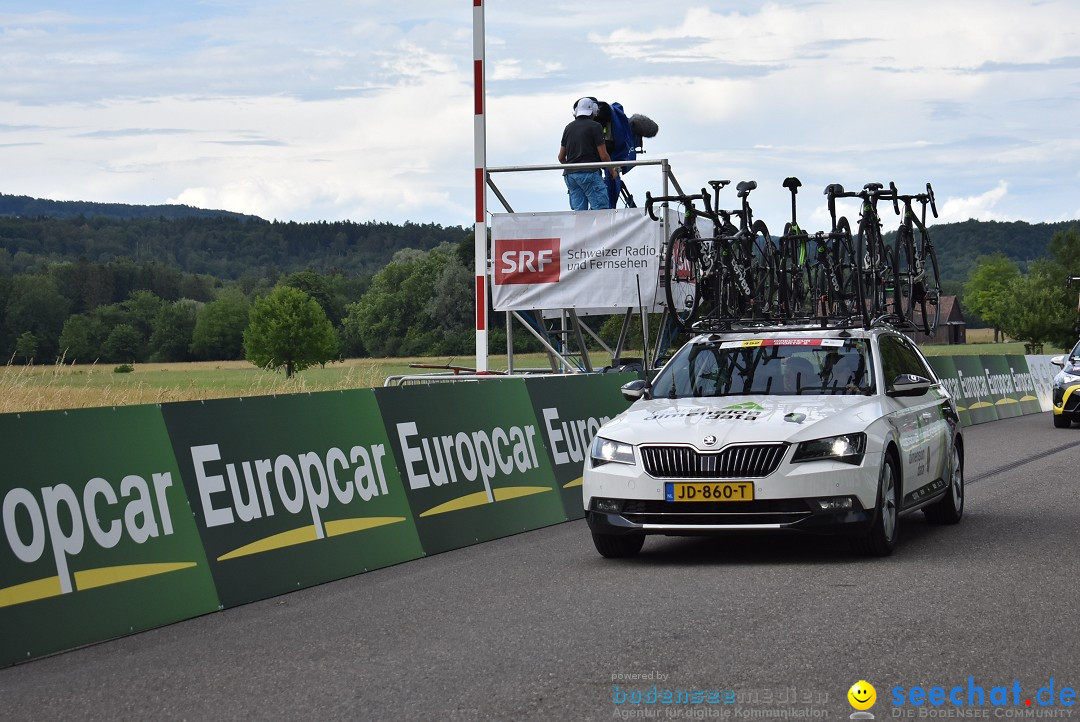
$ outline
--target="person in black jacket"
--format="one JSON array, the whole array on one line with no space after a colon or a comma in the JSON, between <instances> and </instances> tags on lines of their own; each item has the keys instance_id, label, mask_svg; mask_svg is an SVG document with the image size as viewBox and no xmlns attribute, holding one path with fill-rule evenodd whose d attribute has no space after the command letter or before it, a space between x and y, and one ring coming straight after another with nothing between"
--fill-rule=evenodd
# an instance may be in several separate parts
<instances>
[{"instance_id":1,"label":"person in black jacket","mask_svg":"<svg viewBox=\"0 0 1080 722\"><path fill-rule=\"evenodd\" d=\"M576 102L573 109L574 119L564 128L558 156L560 164L608 162L610 158L604 141L602 125L594 119L599 109L596 99L584 96ZM565 169L564 180L568 190L570 205L573 211L610 208L607 188L600 169L582 170ZM617 174L617 169L611 168L612 175Z\"/></svg>"}]
</instances>

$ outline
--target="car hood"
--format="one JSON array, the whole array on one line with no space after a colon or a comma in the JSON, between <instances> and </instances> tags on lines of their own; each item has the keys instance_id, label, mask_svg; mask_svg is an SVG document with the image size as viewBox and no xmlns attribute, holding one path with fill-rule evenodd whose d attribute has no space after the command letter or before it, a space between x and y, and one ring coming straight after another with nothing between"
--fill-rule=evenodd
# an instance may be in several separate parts
<instances>
[{"instance_id":1,"label":"car hood","mask_svg":"<svg viewBox=\"0 0 1080 722\"><path fill-rule=\"evenodd\" d=\"M718 449L732 443L785 441L795 443L800 441L865 430L872 422L887 413L880 397L846 396L736 396L726 397L640 400L599 430L598 435L614 440L632 444L653 443L688 443L702 449ZM711 445L704 442L706 436L717 437Z\"/></svg>"}]
</instances>

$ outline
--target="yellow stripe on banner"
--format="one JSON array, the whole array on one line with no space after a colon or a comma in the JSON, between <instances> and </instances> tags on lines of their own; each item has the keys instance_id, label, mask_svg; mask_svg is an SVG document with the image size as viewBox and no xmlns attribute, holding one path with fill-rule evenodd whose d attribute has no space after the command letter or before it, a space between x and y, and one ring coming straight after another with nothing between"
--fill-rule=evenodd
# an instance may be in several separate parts
<instances>
[{"instance_id":1,"label":"yellow stripe on banner","mask_svg":"<svg viewBox=\"0 0 1080 722\"><path fill-rule=\"evenodd\" d=\"M979 402L974 403L968 408L971 409L992 407L993 404L986 402L979 401Z\"/></svg>"},{"instance_id":2,"label":"yellow stripe on banner","mask_svg":"<svg viewBox=\"0 0 1080 722\"><path fill-rule=\"evenodd\" d=\"M563 488L569 489L567 488L579 487L583 486L583 477L579 477L566 484Z\"/></svg>"},{"instance_id":3,"label":"yellow stripe on banner","mask_svg":"<svg viewBox=\"0 0 1080 722\"><path fill-rule=\"evenodd\" d=\"M405 517L368 517L329 521L325 523L327 537L338 536L406 521Z\"/></svg>"},{"instance_id":4,"label":"yellow stripe on banner","mask_svg":"<svg viewBox=\"0 0 1080 722\"><path fill-rule=\"evenodd\" d=\"M1038 397L1029 395L1025 395L1019 400L1022 402L1039 401Z\"/></svg>"},{"instance_id":5,"label":"yellow stripe on banner","mask_svg":"<svg viewBox=\"0 0 1080 722\"><path fill-rule=\"evenodd\" d=\"M1003 399L996 401L994 405L998 405L1013 404L1018 403L1018 401L1010 398L1003 398Z\"/></svg>"},{"instance_id":6,"label":"yellow stripe on banner","mask_svg":"<svg viewBox=\"0 0 1080 722\"><path fill-rule=\"evenodd\" d=\"M419 518L451 512L483 505L489 503L486 491L480 491L457 498L439 505L419 514ZM493 490L494 502L499 502L546 492L553 491L551 487L520 486L497 488Z\"/></svg>"},{"instance_id":7,"label":"yellow stripe on banner","mask_svg":"<svg viewBox=\"0 0 1080 722\"><path fill-rule=\"evenodd\" d=\"M507 487L494 489L494 494L496 501L505 501L511 499L552 491L552 487L532 487L521 486L517 487Z\"/></svg>"},{"instance_id":8,"label":"yellow stripe on banner","mask_svg":"<svg viewBox=\"0 0 1080 722\"><path fill-rule=\"evenodd\" d=\"M180 562L176 563L159 563L124 565L80 571L74 573L75 586L80 591L168 573L197 566L197 562Z\"/></svg>"},{"instance_id":9,"label":"yellow stripe on banner","mask_svg":"<svg viewBox=\"0 0 1080 722\"><path fill-rule=\"evenodd\" d=\"M274 535L243 546L218 557L218 562L236 558L309 542L317 539L314 525L310 525Z\"/></svg>"},{"instance_id":10,"label":"yellow stripe on banner","mask_svg":"<svg viewBox=\"0 0 1080 722\"><path fill-rule=\"evenodd\" d=\"M10 606L61 595L61 589L59 576L51 577L24 583L0 589L0 607Z\"/></svg>"},{"instance_id":11,"label":"yellow stripe on banner","mask_svg":"<svg viewBox=\"0 0 1080 722\"><path fill-rule=\"evenodd\" d=\"M466 495L442 504L419 514L420 518L450 512L482 505L488 503L487 493L482 491Z\"/></svg>"}]
</instances>

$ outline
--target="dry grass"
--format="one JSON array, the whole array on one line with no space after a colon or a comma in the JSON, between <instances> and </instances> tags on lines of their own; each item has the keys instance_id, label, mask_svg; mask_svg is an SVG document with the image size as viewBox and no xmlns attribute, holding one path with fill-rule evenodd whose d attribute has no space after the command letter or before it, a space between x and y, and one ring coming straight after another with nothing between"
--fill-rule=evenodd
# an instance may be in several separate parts
<instances>
[{"instance_id":1,"label":"dry grass","mask_svg":"<svg viewBox=\"0 0 1080 722\"><path fill-rule=\"evenodd\" d=\"M444 358L396 358L392 359L351 359L321 367L310 368L286 380L284 373L257 368L245 361L205 362L157 364L136 364L131 373L116 373L113 365L58 364L51 366L9 364L0 368L0 413L164 403L170 402L381 387L386 378L391 375L434 373L434 369L410 368L410 363L441 365L452 361ZM536 354L516 357L518 365L547 364L543 356ZM492 356L490 363L493 370L506 367L505 358ZM474 358L452 360L455 365L473 366Z\"/></svg>"}]
</instances>

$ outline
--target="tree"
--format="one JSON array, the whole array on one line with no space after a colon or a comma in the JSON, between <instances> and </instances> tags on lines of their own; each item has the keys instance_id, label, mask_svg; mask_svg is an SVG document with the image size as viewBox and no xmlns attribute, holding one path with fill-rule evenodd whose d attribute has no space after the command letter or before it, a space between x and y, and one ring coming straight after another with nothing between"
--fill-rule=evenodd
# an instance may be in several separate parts
<instances>
[{"instance_id":1,"label":"tree","mask_svg":"<svg viewBox=\"0 0 1080 722\"><path fill-rule=\"evenodd\" d=\"M301 371L315 364L322 364L334 358L338 351L337 336L322 307L306 293L290 286L279 286L268 295L255 301L252 308L248 327L243 333L246 358L257 366L276 369L284 367L288 379L297 371Z\"/></svg>"},{"instance_id":2,"label":"tree","mask_svg":"<svg viewBox=\"0 0 1080 722\"><path fill-rule=\"evenodd\" d=\"M152 360L160 362L188 361L191 357L191 347L197 315L197 304L192 301L182 300L164 305L157 312L149 342Z\"/></svg>"},{"instance_id":3,"label":"tree","mask_svg":"<svg viewBox=\"0 0 1080 722\"><path fill-rule=\"evenodd\" d=\"M64 324L60 337L60 353L68 363L86 362L96 359L100 356L100 348L95 338L97 330L94 323L84 314L75 314L68 317Z\"/></svg>"},{"instance_id":4,"label":"tree","mask_svg":"<svg viewBox=\"0 0 1080 722\"><path fill-rule=\"evenodd\" d=\"M37 340L37 351L40 359L46 359L50 362L59 354L58 340L68 315L69 301L60 294L51 278L33 275L23 275L14 278L5 313L4 324L9 353L13 349L16 339L26 332L32 333Z\"/></svg>"},{"instance_id":5,"label":"tree","mask_svg":"<svg viewBox=\"0 0 1080 722\"><path fill-rule=\"evenodd\" d=\"M111 362L132 363L139 359L139 355L143 344L143 339L141 334L136 328L129 324L119 324L111 330L102 347L101 351L104 359Z\"/></svg>"},{"instance_id":6,"label":"tree","mask_svg":"<svg viewBox=\"0 0 1080 722\"><path fill-rule=\"evenodd\" d=\"M998 336L1001 325L1001 317L1006 304L1005 292L1008 285L1021 275L1017 264L1000 253L979 258L978 265L965 286L963 306L994 328L994 341L998 342Z\"/></svg>"},{"instance_id":7,"label":"tree","mask_svg":"<svg viewBox=\"0 0 1080 722\"><path fill-rule=\"evenodd\" d=\"M36 336L31 332L28 331L21 334L17 340L15 353L24 359L24 362L28 364L32 363L37 351L38 342Z\"/></svg>"},{"instance_id":8,"label":"tree","mask_svg":"<svg viewBox=\"0 0 1080 722\"><path fill-rule=\"evenodd\" d=\"M191 352L195 358L203 360L229 360L240 359L244 357L243 333L248 324L250 307L247 299L239 289L229 289L222 292L217 299L205 305L198 313L192 335Z\"/></svg>"},{"instance_id":9,"label":"tree","mask_svg":"<svg viewBox=\"0 0 1080 722\"><path fill-rule=\"evenodd\" d=\"M473 327L472 275L462 266L453 245L444 244L427 253L409 249L397 253L392 262L375 275L369 288L357 303L349 304L343 324L347 333L360 339L365 349L373 356L420 355L449 352L458 354L465 333Z\"/></svg>"},{"instance_id":10,"label":"tree","mask_svg":"<svg viewBox=\"0 0 1080 722\"><path fill-rule=\"evenodd\" d=\"M1000 324L1004 333L1011 337L1033 345L1048 341L1065 346L1061 341L1072 338L1072 321L1062 312L1064 283L1059 289L1046 274L1034 269L1029 275L1016 278L1009 283L1004 292L1005 301L1000 312Z\"/></svg>"}]
</instances>

